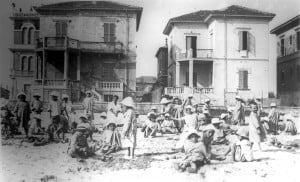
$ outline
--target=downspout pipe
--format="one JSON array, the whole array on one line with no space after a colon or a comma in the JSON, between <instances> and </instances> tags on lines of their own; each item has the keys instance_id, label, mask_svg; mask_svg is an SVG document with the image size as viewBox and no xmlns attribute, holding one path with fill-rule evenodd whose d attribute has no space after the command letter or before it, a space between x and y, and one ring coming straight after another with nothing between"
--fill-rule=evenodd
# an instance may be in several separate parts
<instances>
[{"instance_id":1,"label":"downspout pipe","mask_svg":"<svg viewBox=\"0 0 300 182\"><path fill-rule=\"evenodd\" d=\"M224 90L224 106L228 105L227 104L226 98L226 94L228 90L227 81L227 73L228 75L227 70L228 72L227 67L228 62L227 57L227 21L226 14L224 14L224 24L225 28L224 33L224 81L225 85Z\"/></svg>"}]
</instances>

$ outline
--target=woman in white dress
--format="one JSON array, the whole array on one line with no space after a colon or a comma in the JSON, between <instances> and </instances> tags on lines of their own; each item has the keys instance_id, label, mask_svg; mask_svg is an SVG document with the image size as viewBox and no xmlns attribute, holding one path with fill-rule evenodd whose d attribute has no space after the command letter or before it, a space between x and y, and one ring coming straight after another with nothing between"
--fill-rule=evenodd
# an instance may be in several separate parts
<instances>
[{"instance_id":1,"label":"woman in white dress","mask_svg":"<svg viewBox=\"0 0 300 182\"><path fill-rule=\"evenodd\" d=\"M119 106L118 101L119 97L116 95L114 95L113 100L113 101L108 104L107 114L107 118L109 122L114 122L116 123L118 118L118 114L121 110L120 105Z\"/></svg>"}]
</instances>

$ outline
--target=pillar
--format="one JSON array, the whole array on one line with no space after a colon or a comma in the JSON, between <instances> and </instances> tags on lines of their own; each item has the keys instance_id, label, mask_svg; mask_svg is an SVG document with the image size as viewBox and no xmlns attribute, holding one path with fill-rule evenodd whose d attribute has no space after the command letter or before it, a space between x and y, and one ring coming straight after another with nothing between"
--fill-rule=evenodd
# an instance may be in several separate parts
<instances>
[{"instance_id":1,"label":"pillar","mask_svg":"<svg viewBox=\"0 0 300 182\"><path fill-rule=\"evenodd\" d=\"M81 63L80 58L81 60L81 53L79 52L77 56L77 81L80 81L80 74L81 68L80 70Z\"/></svg>"},{"instance_id":2,"label":"pillar","mask_svg":"<svg viewBox=\"0 0 300 182\"><path fill-rule=\"evenodd\" d=\"M192 89L193 85L193 60L189 60L189 87L191 87Z\"/></svg>"},{"instance_id":3,"label":"pillar","mask_svg":"<svg viewBox=\"0 0 300 182\"><path fill-rule=\"evenodd\" d=\"M63 78L65 82L65 86L67 86L68 80L68 68L69 70L68 66L69 67L68 63L69 65L68 56L68 51L66 51L68 50L64 51L64 77Z\"/></svg>"},{"instance_id":4,"label":"pillar","mask_svg":"<svg viewBox=\"0 0 300 182\"><path fill-rule=\"evenodd\" d=\"M176 61L176 87L179 87L180 85L180 62L178 61Z\"/></svg>"}]
</instances>

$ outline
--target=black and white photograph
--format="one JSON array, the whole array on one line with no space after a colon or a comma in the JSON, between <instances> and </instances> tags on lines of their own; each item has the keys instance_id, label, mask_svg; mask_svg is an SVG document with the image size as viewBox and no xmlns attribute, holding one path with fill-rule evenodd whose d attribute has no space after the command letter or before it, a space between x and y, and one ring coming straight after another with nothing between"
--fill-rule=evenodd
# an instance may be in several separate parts
<instances>
[{"instance_id":1,"label":"black and white photograph","mask_svg":"<svg viewBox=\"0 0 300 182\"><path fill-rule=\"evenodd\" d=\"M186 182L299 182L300 156L300 0L0 0L0 106L1 110L0 177L1 182Z\"/></svg>"}]
</instances>

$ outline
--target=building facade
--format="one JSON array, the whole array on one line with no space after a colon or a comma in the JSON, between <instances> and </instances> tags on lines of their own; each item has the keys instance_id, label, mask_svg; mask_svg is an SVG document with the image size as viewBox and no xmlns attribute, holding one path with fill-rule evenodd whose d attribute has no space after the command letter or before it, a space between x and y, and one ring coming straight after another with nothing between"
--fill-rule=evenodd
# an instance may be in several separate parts
<instances>
[{"instance_id":1,"label":"building facade","mask_svg":"<svg viewBox=\"0 0 300 182\"><path fill-rule=\"evenodd\" d=\"M168 88L165 88L165 94L181 97L185 97L188 93L193 93L196 99L201 101L208 97L217 105L229 105L233 104L235 95L240 95L245 99L256 97L263 98L268 98L269 95L276 95L276 90L269 89L271 84L276 84L276 80L269 78L269 70L277 67L269 67L269 27L269 23L275 15L271 13L264 12L239 6L233 5L221 10L203 11L199 11L170 19L165 28L163 33L168 36L169 54L168 64L170 80Z\"/></svg>"},{"instance_id":2,"label":"building facade","mask_svg":"<svg viewBox=\"0 0 300 182\"><path fill-rule=\"evenodd\" d=\"M110 101L113 95L117 95L121 98L130 95L134 96L136 87L136 52L135 35L139 28L142 9L143 8L105 1L74 1L40 6L34 8L38 15L37 18L39 29L36 44L32 47L35 54L32 68L33 73L30 79L30 86L29 90L33 92L40 92L44 100L47 101L49 93L54 90L60 93L68 93L74 102L80 100L85 90L92 89L96 97L101 101Z\"/></svg>"},{"instance_id":3,"label":"building facade","mask_svg":"<svg viewBox=\"0 0 300 182\"><path fill-rule=\"evenodd\" d=\"M166 87L168 82L168 47L166 46L164 46L159 48L155 56L156 56L157 60L157 79L161 84L164 87Z\"/></svg>"},{"instance_id":4,"label":"building facade","mask_svg":"<svg viewBox=\"0 0 300 182\"><path fill-rule=\"evenodd\" d=\"M278 26L271 30L271 33L276 35L277 43L277 82L278 92L280 99L281 105L290 106L300 106L300 15L297 16Z\"/></svg>"}]
</instances>

